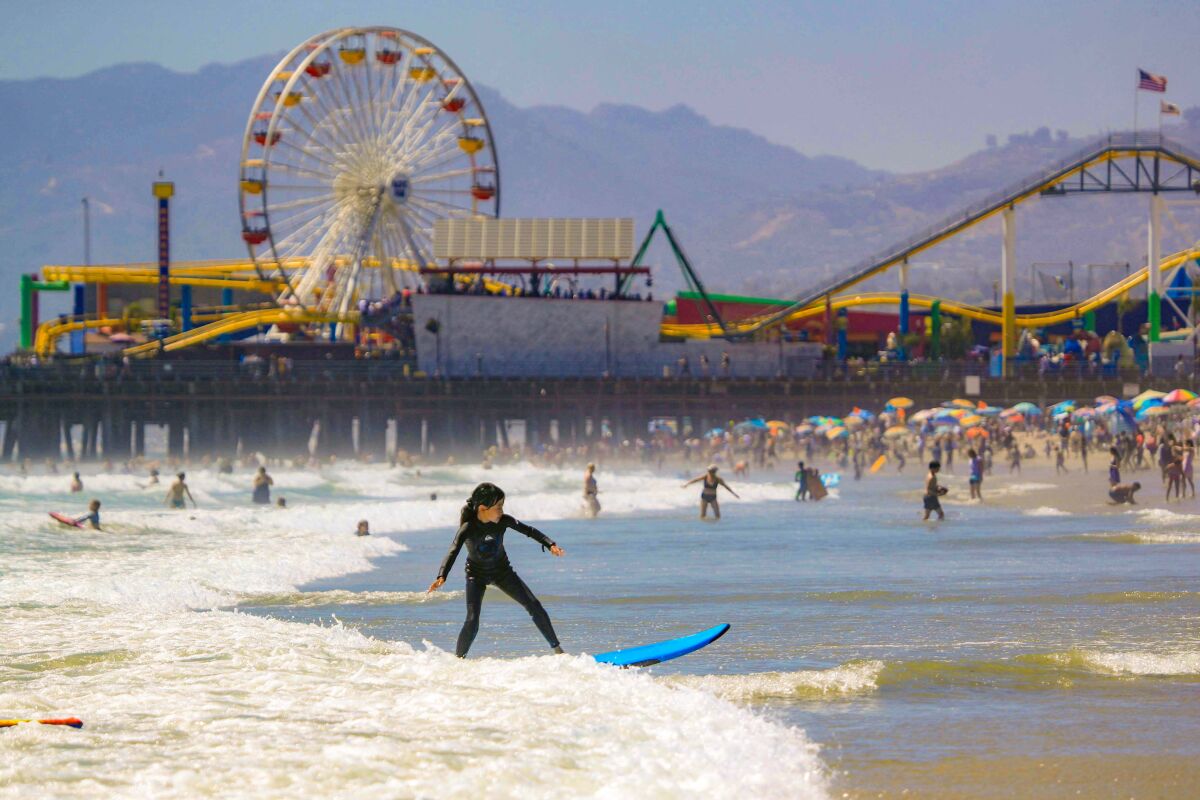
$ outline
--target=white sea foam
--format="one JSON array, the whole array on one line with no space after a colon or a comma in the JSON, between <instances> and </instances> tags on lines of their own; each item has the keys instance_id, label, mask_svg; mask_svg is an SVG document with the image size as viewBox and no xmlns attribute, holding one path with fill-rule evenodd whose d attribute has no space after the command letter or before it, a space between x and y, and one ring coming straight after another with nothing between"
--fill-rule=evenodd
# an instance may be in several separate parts
<instances>
[{"instance_id":1,"label":"white sea foam","mask_svg":"<svg viewBox=\"0 0 1200 800\"><path fill-rule=\"evenodd\" d=\"M245 603L300 605L441 602L459 591L428 598L418 591L299 593L306 582L372 569L370 559L405 552L396 536L435 526L446 533L473 483L488 478L510 490L509 513L535 521L573 516L579 509L578 475L518 467L440 469L417 475L347 464L321 473L275 470L275 494L289 495L290 509L248 507L247 477L188 472L199 510L173 511L161 507L163 487L141 490L132 476L84 476L86 487L104 495L104 533L63 528L32 508L71 510L83 503L42 478L5 478L0 489L12 502L0 519L0 638L0 716L81 716L83 731L26 725L0 735L0 796L263 797L441 796L560 797L825 797L827 789L821 761L801 731L773 723L710 693L595 664L585 657L459 660L439 650L371 639L353 630L288 622L219 609ZM628 474L601 481L606 512L691 507L696 498L674 480ZM748 499L773 497L779 488L748 483L737 488ZM357 519L367 517L376 536L353 537Z\"/></svg>"},{"instance_id":2,"label":"white sea foam","mask_svg":"<svg viewBox=\"0 0 1200 800\"><path fill-rule=\"evenodd\" d=\"M785 672L769 672L733 675L674 676L665 680L673 684L696 688L734 702L749 703L773 699L800 699L857 694L872 691L876 688L876 679L885 666L883 662L871 660L852 662L825 670L804 670Z\"/></svg>"},{"instance_id":3,"label":"white sea foam","mask_svg":"<svg viewBox=\"0 0 1200 800\"><path fill-rule=\"evenodd\" d=\"M1041 506L1036 508L1026 510L1022 513L1027 516L1042 517L1060 517L1071 516L1070 512L1047 506Z\"/></svg>"},{"instance_id":4,"label":"white sea foam","mask_svg":"<svg viewBox=\"0 0 1200 800\"><path fill-rule=\"evenodd\" d=\"M1163 508L1144 508L1130 512L1142 521L1154 525L1180 525L1193 524L1200 519L1200 515L1178 512Z\"/></svg>"},{"instance_id":5,"label":"white sea foam","mask_svg":"<svg viewBox=\"0 0 1200 800\"><path fill-rule=\"evenodd\" d=\"M1155 653L1140 651L1119 652L1087 651L1074 652L1073 657L1079 660L1087 667L1096 671L1141 676L1178 676L1193 675L1200 676L1200 652Z\"/></svg>"}]
</instances>

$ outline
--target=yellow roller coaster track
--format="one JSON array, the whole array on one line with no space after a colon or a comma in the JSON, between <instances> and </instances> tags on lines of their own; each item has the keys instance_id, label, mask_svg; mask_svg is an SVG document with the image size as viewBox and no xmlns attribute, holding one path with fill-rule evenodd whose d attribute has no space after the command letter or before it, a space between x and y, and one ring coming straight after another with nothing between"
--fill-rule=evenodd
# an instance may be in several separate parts
<instances>
[{"instance_id":1,"label":"yellow roller coaster track","mask_svg":"<svg viewBox=\"0 0 1200 800\"><path fill-rule=\"evenodd\" d=\"M1081 317L1088 312L1114 301L1117 297L1146 281L1148 269L1144 266L1100 292L1076 304L1052 311L1015 316L1017 327L1032 328L1049 326ZM909 306L929 308L938 300L942 312L1000 326L1003 321L1000 311L965 303L922 295L909 294ZM893 291L839 295L831 299L832 310L863 306L898 306L901 296ZM692 338L710 338L724 335L716 324L663 324L662 331L665 335ZM1188 248L1163 259L1159 268L1165 272L1173 269L1190 260L1200 259L1200 248ZM791 322L822 315L825 309L824 302L816 302L791 313L780 322ZM733 333L748 331L754 328L763 315L758 315L752 318L727 324L728 332Z\"/></svg>"},{"instance_id":2,"label":"yellow roller coaster track","mask_svg":"<svg viewBox=\"0 0 1200 800\"><path fill-rule=\"evenodd\" d=\"M200 326L165 340L161 349L157 341L126 349L125 354L138 356L173 350L203 342L220 335L279 322L357 322L357 314L350 315L354 319L342 319L332 315L306 311L304 318L297 318L295 309L277 308L268 310L242 311L222 316L209 325ZM286 282L279 280L262 280L257 273L254 263L242 259L178 262L172 265L169 277L170 284L229 289L278 296L287 288ZM157 264L143 263L84 266L74 265L47 265L42 268L43 278L48 281L128 285L156 285L160 279ZM34 351L41 356L54 355L60 337L75 331L121 326L122 319L88 317L83 319L51 320L39 325L35 337ZM485 286L489 291L498 292L513 289L509 284L485 278ZM296 271L307 269L307 259L293 259L283 264L286 269ZM416 272L418 265L394 259L391 267ZM378 268L381 262L376 258L364 259L367 268ZM262 315L270 310L284 315L269 321ZM457 276L460 283L471 283L472 276ZM209 335L208 331L218 324L227 327ZM202 320L206 315L197 314L193 319Z\"/></svg>"},{"instance_id":3,"label":"yellow roller coaster track","mask_svg":"<svg viewBox=\"0 0 1200 800\"><path fill-rule=\"evenodd\" d=\"M277 324L340 323L357 324L359 316L356 312L345 315L319 313L300 308L288 308L284 307L244 312L229 315L209 324L159 340L158 339L128 348L123 351L124 355L136 357L153 356L160 352L170 352L205 342L222 335L235 333L254 327L270 327Z\"/></svg>"},{"instance_id":4,"label":"yellow roller coaster track","mask_svg":"<svg viewBox=\"0 0 1200 800\"><path fill-rule=\"evenodd\" d=\"M1125 159L1151 158L1156 163L1170 163L1178 166L1177 175L1193 176L1200 167L1200 157L1161 136L1114 134L1090 144L1079 152L1048 168L1026 177L1016 184L973 204L921 233L834 276L824 283L807 291L783 308L740 321L737 331L728 332L745 334L776 325L828 297L833 297L874 276L886 271L966 230L1044 193L1065 188L1073 178L1084 181L1090 169L1103 165L1115 170L1115 162ZM1172 188L1192 191L1195 185ZM1148 191L1144 186L1134 191Z\"/></svg>"}]
</instances>

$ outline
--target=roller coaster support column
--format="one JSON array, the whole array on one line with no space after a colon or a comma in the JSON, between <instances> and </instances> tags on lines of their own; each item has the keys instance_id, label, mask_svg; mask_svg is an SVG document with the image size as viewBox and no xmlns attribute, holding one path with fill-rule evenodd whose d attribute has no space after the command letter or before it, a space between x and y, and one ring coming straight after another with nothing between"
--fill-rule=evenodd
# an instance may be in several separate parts
<instances>
[{"instance_id":1,"label":"roller coaster support column","mask_svg":"<svg viewBox=\"0 0 1200 800\"><path fill-rule=\"evenodd\" d=\"M825 345L832 346L835 342L835 334L833 322L831 295L826 295L825 300L824 327L824 331Z\"/></svg>"},{"instance_id":2,"label":"roller coaster support column","mask_svg":"<svg viewBox=\"0 0 1200 800\"><path fill-rule=\"evenodd\" d=\"M72 291L73 297L73 308L72 312L75 317L81 319L86 315L85 284L74 284ZM70 352L74 355L82 355L86 353L85 342L86 330L81 330L70 333Z\"/></svg>"},{"instance_id":3,"label":"roller coaster support column","mask_svg":"<svg viewBox=\"0 0 1200 800\"><path fill-rule=\"evenodd\" d=\"M228 288L221 289L221 304L227 309L233 305L233 290ZM230 334L222 334L216 338L218 343L227 343L232 341Z\"/></svg>"},{"instance_id":4,"label":"roller coaster support column","mask_svg":"<svg viewBox=\"0 0 1200 800\"><path fill-rule=\"evenodd\" d=\"M1002 212L1002 272L1001 281L1002 303L1002 372L1007 377L1011 372L1010 363L1015 356L1016 333L1015 316L1015 287L1016 265L1015 240L1015 209L1011 206Z\"/></svg>"},{"instance_id":5,"label":"roller coaster support column","mask_svg":"<svg viewBox=\"0 0 1200 800\"><path fill-rule=\"evenodd\" d=\"M180 316L181 320L181 331L188 331L193 328L192 315L192 287L184 284L181 288Z\"/></svg>"},{"instance_id":6,"label":"roller coaster support column","mask_svg":"<svg viewBox=\"0 0 1200 800\"><path fill-rule=\"evenodd\" d=\"M20 293L21 309L20 332L20 347L27 350L33 346L34 333L38 325L38 291L67 291L71 288L67 281L39 282L36 274L21 274L20 279Z\"/></svg>"},{"instance_id":7,"label":"roller coaster support column","mask_svg":"<svg viewBox=\"0 0 1200 800\"><path fill-rule=\"evenodd\" d=\"M837 325L837 360L842 363L847 359L848 353L848 310L844 308L838 310Z\"/></svg>"},{"instance_id":8,"label":"roller coaster support column","mask_svg":"<svg viewBox=\"0 0 1200 800\"><path fill-rule=\"evenodd\" d=\"M1150 196L1150 219L1148 237L1148 252L1147 257L1148 271L1147 292L1148 306L1147 311L1149 327L1148 341L1149 345L1148 353L1152 369L1153 363L1153 344L1161 340L1161 288L1162 278L1159 266L1161 261L1161 217L1163 201L1161 195L1155 193Z\"/></svg>"},{"instance_id":9,"label":"roller coaster support column","mask_svg":"<svg viewBox=\"0 0 1200 800\"><path fill-rule=\"evenodd\" d=\"M907 356L906 339L909 333L909 290L908 286L909 266L907 258L901 263L899 272L900 280L899 325L899 356L901 360L906 360Z\"/></svg>"}]
</instances>

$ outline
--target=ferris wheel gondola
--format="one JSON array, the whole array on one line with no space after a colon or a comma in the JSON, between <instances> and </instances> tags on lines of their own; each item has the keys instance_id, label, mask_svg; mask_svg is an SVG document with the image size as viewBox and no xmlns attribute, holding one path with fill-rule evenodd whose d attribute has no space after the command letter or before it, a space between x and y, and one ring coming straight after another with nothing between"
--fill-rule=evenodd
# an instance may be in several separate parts
<instances>
[{"instance_id":1,"label":"ferris wheel gondola","mask_svg":"<svg viewBox=\"0 0 1200 800\"><path fill-rule=\"evenodd\" d=\"M468 80L449 57L424 38L394 27L341 28L310 38L282 58L260 91L246 125L239 179L242 236L261 276L279 278L288 286L277 300L330 314L344 314L360 300L386 298L421 281L418 269L433 264L433 225L438 219L499 216L500 178L495 146L483 106Z\"/></svg>"}]
</instances>

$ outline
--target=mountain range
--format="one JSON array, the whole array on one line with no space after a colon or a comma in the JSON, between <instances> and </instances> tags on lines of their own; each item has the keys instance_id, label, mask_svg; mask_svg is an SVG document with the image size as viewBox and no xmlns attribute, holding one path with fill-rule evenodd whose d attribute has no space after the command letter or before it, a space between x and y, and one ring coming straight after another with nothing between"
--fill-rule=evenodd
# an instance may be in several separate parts
<instances>
[{"instance_id":1,"label":"mountain range","mask_svg":"<svg viewBox=\"0 0 1200 800\"><path fill-rule=\"evenodd\" d=\"M710 290L788 297L953 210L1081 147L1089 138L1044 128L991 141L976 153L934 171L905 174L867 168L847 158L804 154L743 129L716 125L682 104L659 111L609 103L584 112L553 106L516 107L494 89L476 87L490 119L500 159L505 216L631 216L642 233L660 207ZM12 289L0 294L0 346L10 347L16 336L17 275L53 263L83 263L81 197L91 198L93 263L153 261L156 229L150 185L160 170L177 185L172 210L172 256L178 260L243 256L236 198L240 141L254 96L279 57L271 55L181 74L153 64L121 64L76 78L0 81L0 107L9 110L0 137L0 284ZM1018 254L1028 295L1032 264L1140 263L1145 257L1145 196L1038 199L1018 213ZM999 263L999 225L984 224L930 251L912 270L913 289L990 303ZM1200 219L1194 208L1167 214L1165 251L1194 242ZM659 296L683 285L668 252L661 245L650 251ZM1165 131L1193 149L1200 149L1199 106ZM888 136L888 120L864 114L863 123ZM895 277L882 276L878 285L893 286Z\"/></svg>"}]
</instances>

